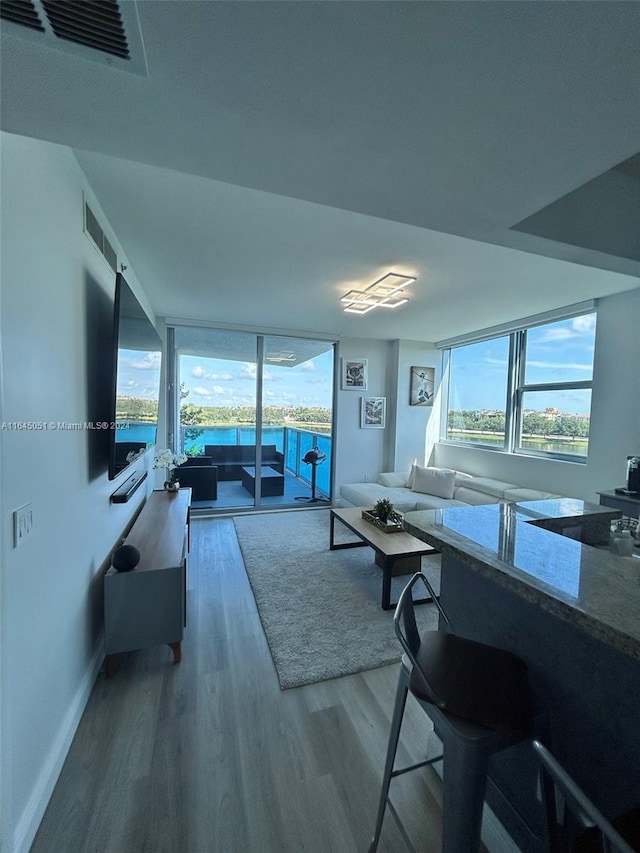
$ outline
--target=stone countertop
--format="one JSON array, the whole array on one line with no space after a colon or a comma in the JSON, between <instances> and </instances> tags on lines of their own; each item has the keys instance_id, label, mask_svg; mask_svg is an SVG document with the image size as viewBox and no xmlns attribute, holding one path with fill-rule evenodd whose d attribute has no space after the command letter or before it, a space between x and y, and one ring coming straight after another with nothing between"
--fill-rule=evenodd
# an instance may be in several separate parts
<instances>
[{"instance_id":1,"label":"stone countertop","mask_svg":"<svg viewBox=\"0 0 640 853\"><path fill-rule=\"evenodd\" d=\"M635 659L640 660L640 551L632 557L621 557L542 528L535 523L542 517L587 518L598 508L578 500L561 506L562 501L546 501L523 504L503 504L418 511L404 514L404 525L406 530L437 548L445 555L450 554L497 583Z\"/></svg>"}]
</instances>

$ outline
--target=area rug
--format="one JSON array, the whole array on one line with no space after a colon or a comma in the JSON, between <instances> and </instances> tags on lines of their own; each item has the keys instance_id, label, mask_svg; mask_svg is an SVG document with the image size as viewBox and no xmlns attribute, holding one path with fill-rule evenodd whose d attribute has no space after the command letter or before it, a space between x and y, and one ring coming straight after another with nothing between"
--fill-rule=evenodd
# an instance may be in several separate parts
<instances>
[{"instance_id":1,"label":"area rug","mask_svg":"<svg viewBox=\"0 0 640 853\"><path fill-rule=\"evenodd\" d=\"M246 569L282 690L383 666L401 660L401 648L393 628L393 611L383 611L380 606L382 571L374 564L374 551L367 547L329 551L329 510L307 510L235 517L234 522ZM421 628L434 628L437 624L437 609L434 604L422 604L415 609ZM439 583L439 554L423 558L423 571ZM392 579L392 601L396 601L399 593L409 580L408 575ZM336 521L336 528L344 531L337 540L356 541L353 535Z\"/></svg>"}]
</instances>

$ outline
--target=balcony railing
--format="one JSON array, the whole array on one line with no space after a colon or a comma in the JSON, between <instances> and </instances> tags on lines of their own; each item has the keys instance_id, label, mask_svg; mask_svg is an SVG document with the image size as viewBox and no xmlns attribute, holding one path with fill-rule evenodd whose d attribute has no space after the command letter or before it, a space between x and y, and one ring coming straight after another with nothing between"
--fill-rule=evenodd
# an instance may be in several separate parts
<instances>
[{"instance_id":1,"label":"balcony railing","mask_svg":"<svg viewBox=\"0 0 640 853\"><path fill-rule=\"evenodd\" d=\"M262 430L262 445L275 444L278 451L284 454L286 471L311 485L311 466L301 461L309 450L315 447L327 457L316 469L316 489L328 498L330 494L331 464L332 454L332 434L311 428L283 426L264 426ZM196 455L204 452L205 444L234 445L256 445L256 429L252 426L187 426L181 425L181 446L187 453Z\"/></svg>"}]
</instances>

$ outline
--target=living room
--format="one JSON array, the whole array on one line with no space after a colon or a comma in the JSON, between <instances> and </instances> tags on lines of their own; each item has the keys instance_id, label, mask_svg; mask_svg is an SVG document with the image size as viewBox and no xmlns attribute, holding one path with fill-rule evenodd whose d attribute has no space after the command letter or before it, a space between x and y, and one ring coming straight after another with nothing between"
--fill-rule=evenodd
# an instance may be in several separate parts
<instances>
[{"instance_id":1,"label":"living room","mask_svg":"<svg viewBox=\"0 0 640 853\"><path fill-rule=\"evenodd\" d=\"M558 33L559 43L536 46L551 69L543 74L516 139L495 141L497 165L491 155L494 96L482 101L487 118L449 162L442 158L452 137L436 128L430 179L416 180L416 151L398 149L397 129L420 100L402 101L402 75L395 81L396 121L386 125L373 110L365 139L356 127L356 143L346 147L348 113L331 114L325 126L303 100L271 104L290 162L275 171L273 124L264 129L260 104L243 89L255 112L243 174L221 147L216 171L190 137L220 141L214 118L185 105L185 120L168 119L169 105L181 115L180 87L167 93L162 106L147 101L151 80L6 33L2 32L2 370L2 423L81 423L92 420L102 381L98 368L112 315L115 274L83 232L83 199L98 216L139 299L164 335L167 317L256 330L322 334L339 342L339 358L368 360L368 394L387 397L387 429L360 430L360 393L337 392L334 496L342 484L375 479L381 471L407 470L415 459L595 502L597 491L623 484L626 455L640 453L640 374L637 355L640 300L638 256L509 228L638 153L637 11L623 3L589 4L593 11L538 20L541 33ZM124 505L109 502L114 488L86 430L13 429L0 432L2 467L1 703L0 782L3 850L28 851L102 664L102 581L112 550L140 507L145 489ZM596 299L597 323L588 460L578 464L441 443L441 394L430 408L409 406L410 367L433 366L438 390L442 379L441 351L434 342ZM418 273L409 304L380 316L345 316L339 297L390 269ZM152 66L177 31L182 50L196 36L204 3L187 29L180 3L137 4ZM367 25L365 3L353 21L343 8L338 23L380 35L388 23L409 39L415 15L434 14L448 54L465 19L417 9L406 21L388 8ZM259 35L268 23L285 37L280 3L272 12L246 9L236 24L252 33L251 47L269 54ZM486 229L473 231L462 212L472 209L472 173L459 174L475 146L488 175L476 216ZM336 27L317 4L306 4L311 19L290 20L290 28L301 27L308 52ZM516 45L531 22L523 10L504 21L505 67L518 66ZM222 93L214 111L235 145L246 138L232 98ZM13 511L29 503L33 506L33 535L18 548L13 546ZM579 28L599 46L593 61L587 48L574 57L560 36ZM430 101L432 115L446 119L445 83L462 97L454 68ZM217 4L221 40L243 7L262 4ZM520 179L531 199L503 210L504 200ZM490 8L476 23L487 37L503 31ZM290 147L292 109L299 143L317 133L317 148ZM560 66L575 83L559 93L549 91ZM229 275L250 256L248 290ZM92 85L106 101L99 113L90 108ZM352 184L346 179L363 149L368 153ZM607 210L603 232L618 231L615 211ZM314 187L307 184L313 162L322 174ZM246 68L238 59L237 84L242 87ZM498 240L498 210L508 224ZM339 118L346 138L331 137ZM217 264L215 282L206 276L207 265ZM516 148L527 135L536 130L524 151ZM215 61L232 63L228 48ZM502 130L515 118L505 109ZM510 149L518 154L501 172ZM394 160L410 163L405 174ZM354 159L341 159L343 145ZM511 79L526 77L527 65Z\"/></svg>"}]
</instances>

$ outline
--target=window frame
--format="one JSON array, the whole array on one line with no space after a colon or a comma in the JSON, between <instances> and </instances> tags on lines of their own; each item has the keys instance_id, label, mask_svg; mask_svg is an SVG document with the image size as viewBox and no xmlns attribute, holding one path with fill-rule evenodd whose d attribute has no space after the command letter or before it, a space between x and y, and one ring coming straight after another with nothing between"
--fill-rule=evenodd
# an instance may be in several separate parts
<instances>
[{"instance_id":1,"label":"window frame","mask_svg":"<svg viewBox=\"0 0 640 853\"><path fill-rule=\"evenodd\" d=\"M591 379L554 382L525 383L527 349L527 333L531 329L582 316L595 315L597 329L597 311L594 305L588 309L536 322L521 323L520 327L507 331L498 331L494 334L482 334L475 338L469 338L443 347L443 379L446 383L439 442L452 446L525 456L529 456L584 465L588 462L589 444L585 455L533 449L522 446L523 403L524 395L529 392L579 390L593 391L593 365ZM465 442L448 437L449 406L451 383L451 350L490 340L495 340L509 336L509 357L505 403L505 439L503 447L479 442ZM589 428L591 425L591 405L589 415Z\"/></svg>"}]
</instances>

